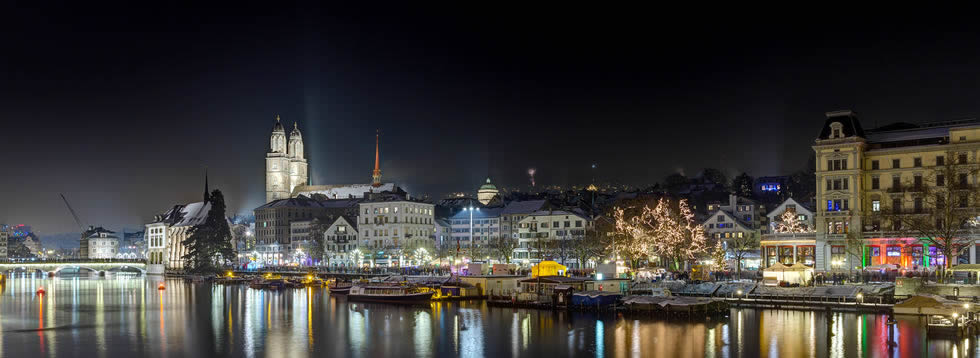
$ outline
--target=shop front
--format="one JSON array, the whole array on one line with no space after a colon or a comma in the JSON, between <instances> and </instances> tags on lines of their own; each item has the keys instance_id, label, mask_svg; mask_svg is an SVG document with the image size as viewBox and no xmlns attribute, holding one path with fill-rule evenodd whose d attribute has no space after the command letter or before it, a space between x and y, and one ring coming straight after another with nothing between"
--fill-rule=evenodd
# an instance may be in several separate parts
<instances>
[{"instance_id":1,"label":"shop front","mask_svg":"<svg viewBox=\"0 0 980 358\"><path fill-rule=\"evenodd\" d=\"M916 271L930 267L944 264L945 259L935 246L930 246L915 238L874 238L865 240L868 244L864 245L862 266L876 266L886 264L897 265L906 270Z\"/></svg>"},{"instance_id":2,"label":"shop front","mask_svg":"<svg viewBox=\"0 0 980 358\"><path fill-rule=\"evenodd\" d=\"M777 263L787 266L791 266L798 263L811 267L814 267L816 263L817 246L814 234L810 233L794 234L779 233L764 235L760 243L762 264L766 268L771 267Z\"/></svg>"}]
</instances>

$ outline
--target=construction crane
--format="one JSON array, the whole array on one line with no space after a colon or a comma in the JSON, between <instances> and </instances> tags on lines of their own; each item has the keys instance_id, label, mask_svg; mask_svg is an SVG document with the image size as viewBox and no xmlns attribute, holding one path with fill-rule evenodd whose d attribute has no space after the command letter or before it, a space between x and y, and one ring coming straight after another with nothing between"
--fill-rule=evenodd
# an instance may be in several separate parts
<instances>
[{"instance_id":1,"label":"construction crane","mask_svg":"<svg viewBox=\"0 0 980 358\"><path fill-rule=\"evenodd\" d=\"M83 233L87 230L86 229L78 215L76 213L70 205L67 200L63 194L60 194L60 195L67 207L80 229Z\"/></svg>"}]
</instances>

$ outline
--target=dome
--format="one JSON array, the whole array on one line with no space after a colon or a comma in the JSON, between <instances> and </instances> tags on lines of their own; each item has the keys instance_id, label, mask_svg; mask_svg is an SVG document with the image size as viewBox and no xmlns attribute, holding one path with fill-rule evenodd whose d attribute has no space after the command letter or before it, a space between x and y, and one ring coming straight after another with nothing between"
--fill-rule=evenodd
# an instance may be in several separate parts
<instances>
[{"instance_id":1,"label":"dome","mask_svg":"<svg viewBox=\"0 0 980 358\"><path fill-rule=\"evenodd\" d=\"M298 128L298 124L294 122L294 129L291 131L290 135L290 139L297 139L301 138L301 133L299 129Z\"/></svg>"},{"instance_id":2,"label":"dome","mask_svg":"<svg viewBox=\"0 0 980 358\"><path fill-rule=\"evenodd\" d=\"M486 183L479 188L479 191L488 191L492 190L493 191L497 191L497 190L496 186L491 183L490 178L486 178Z\"/></svg>"},{"instance_id":3,"label":"dome","mask_svg":"<svg viewBox=\"0 0 980 358\"><path fill-rule=\"evenodd\" d=\"M280 118L278 114L276 117L276 122L274 127L273 132L280 132L284 133L284 129L280 121Z\"/></svg>"}]
</instances>

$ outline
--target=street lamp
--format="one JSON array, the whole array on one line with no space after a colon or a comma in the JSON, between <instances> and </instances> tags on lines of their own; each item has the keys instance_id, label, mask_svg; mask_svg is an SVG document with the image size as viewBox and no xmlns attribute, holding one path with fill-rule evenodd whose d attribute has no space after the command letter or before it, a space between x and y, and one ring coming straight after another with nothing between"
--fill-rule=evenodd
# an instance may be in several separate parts
<instances>
[{"instance_id":1,"label":"street lamp","mask_svg":"<svg viewBox=\"0 0 980 358\"><path fill-rule=\"evenodd\" d=\"M473 246L473 232L474 228L473 217L475 211L479 211L479 207L473 207L471 202L471 206L463 208L463 211L469 211L469 238L471 250ZM457 237L457 257L459 256L460 248L459 237Z\"/></svg>"}]
</instances>

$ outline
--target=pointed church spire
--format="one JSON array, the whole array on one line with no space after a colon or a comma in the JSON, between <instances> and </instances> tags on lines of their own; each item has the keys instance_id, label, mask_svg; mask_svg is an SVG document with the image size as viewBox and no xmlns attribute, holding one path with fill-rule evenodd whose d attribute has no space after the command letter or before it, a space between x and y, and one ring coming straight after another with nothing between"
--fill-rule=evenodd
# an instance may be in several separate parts
<instances>
[{"instance_id":1,"label":"pointed church spire","mask_svg":"<svg viewBox=\"0 0 980 358\"><path fill-rule=\"evenodd\" d=\"M207 168L205 168L205 180L204 187L203 200L205 203L209 201L209 188L208 181Z\"/></svg>"},{"instance_id":2,"label":"pointed church spire","mask_svg":"<svg viewBox=\"0 0 980 358\"><path fill-rule=\"evenodd\" d=\"M376 148L375 161L375 165L372 176L372 186L377 187L381 186L381 173L379 163L379 142L380 128L376 133Z\"/></svg>"}]
</instances>

